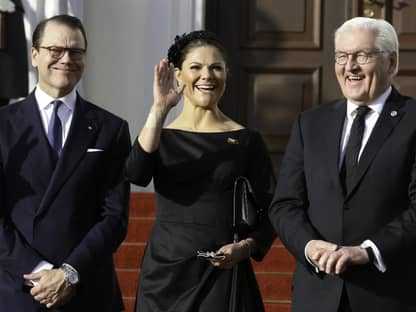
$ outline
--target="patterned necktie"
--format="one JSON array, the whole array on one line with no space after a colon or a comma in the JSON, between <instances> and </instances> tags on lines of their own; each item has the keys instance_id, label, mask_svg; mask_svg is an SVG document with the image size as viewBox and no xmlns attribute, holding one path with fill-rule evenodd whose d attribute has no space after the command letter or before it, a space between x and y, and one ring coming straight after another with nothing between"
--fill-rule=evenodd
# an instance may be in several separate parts
<instances>
[{"instance_id":1,"label":"patterned necktie","mask_svg":"<svg viewBox=\"0 0 416 312\"><path fill-rule=\"evenodd\" d=\"M52 148L53 148L54 154L54 158L55 162L59 157L62 149L62 124L60 119L58 115L58 112L59 108L63 102L58 100L51 102L52 106L53 104L53 110L50 121L48 127L48 139Z\"/></svg>"},{"instance_id":2,"label":"patterned necktie","mask_svg":"<svg viewBox=\"0 0 416 312\"><path fill-rule=\"evenodd\" d=\"M363 135L365 127L365 117L367 113L371 110L368 106L359 106L356 110L356 115L353 122L351 129L350 136L346 147L344 161L341 172L344 181L344 185L347 195L351 189L353 180L357 169L359 153L361 149Z\"/></svg>"}]
</instances>

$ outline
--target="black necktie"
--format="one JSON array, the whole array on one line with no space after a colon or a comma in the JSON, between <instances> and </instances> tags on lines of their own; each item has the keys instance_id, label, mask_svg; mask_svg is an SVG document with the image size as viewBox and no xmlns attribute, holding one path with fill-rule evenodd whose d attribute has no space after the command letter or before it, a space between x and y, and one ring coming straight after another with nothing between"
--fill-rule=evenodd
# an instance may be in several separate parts
<instances>
[{"instance_id":1,"label":"black necktie","mask_svg":"<svg viewBox=\"0 0 416 312\"><path fill-rule=\"evenodd\" d=\"M350 135L345 151L344 163L342 167L341 174L344 179L344 185L347 194L351 190L352 184L353 179L357 169L359 153L361 148L362 140L365 127L365 117L367 113L371 110L368 106L359 106L356 110L356 114L351 128Z\"/></svg>"},{"instance_id":2,"label":"black necktie","mask_svg":"<svg viewBox=\"0 0 416 312\"><path fill-rule=\"evenodd\" d=\"M50 121L48 127L48 139L52 148L54 153L53 157L55 162L59 157L62 149L62 126L61 121L58 115L58 110L61 105L64 102L57 100L50 103L53 105L53 110Z\"/></svg>"}]
</instances>

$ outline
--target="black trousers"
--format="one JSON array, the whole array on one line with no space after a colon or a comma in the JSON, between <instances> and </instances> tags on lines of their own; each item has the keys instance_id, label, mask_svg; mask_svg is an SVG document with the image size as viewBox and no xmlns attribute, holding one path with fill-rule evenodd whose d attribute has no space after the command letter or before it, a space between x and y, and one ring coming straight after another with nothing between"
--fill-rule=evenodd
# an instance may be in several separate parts
<instances>
[{"instance_id":1,"label":"black trousers","mask_svg":"<svg viewBox=\"0 0 416 312\"><path fill-rule=\"evenodd\" d=\"M345 287L343 287L342 295L341 298L340 303L338 308L338 312L352 312L352 311L348 297L347 293L345 289Z\"/></svg>"}]
</instances>

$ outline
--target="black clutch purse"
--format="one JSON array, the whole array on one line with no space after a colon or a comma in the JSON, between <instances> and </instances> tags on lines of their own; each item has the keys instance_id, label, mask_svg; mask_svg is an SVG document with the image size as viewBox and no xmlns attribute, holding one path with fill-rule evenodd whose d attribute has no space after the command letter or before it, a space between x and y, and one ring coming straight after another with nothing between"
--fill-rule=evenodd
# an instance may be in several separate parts
<instances>
[{"instance_id":1,"label":"black clutch purse","mask_svg":"<svg viewBox=\"0 0 416 312\"><path fill-rule=\"evenodd\" d=\"M259 224L261 216L262 211L256 203L255 195L248 179L243 176L239 176L234 182L233 205L233 225L235 233L239 236L244 236L253 230Z\"/></svg>"}]
</instances>

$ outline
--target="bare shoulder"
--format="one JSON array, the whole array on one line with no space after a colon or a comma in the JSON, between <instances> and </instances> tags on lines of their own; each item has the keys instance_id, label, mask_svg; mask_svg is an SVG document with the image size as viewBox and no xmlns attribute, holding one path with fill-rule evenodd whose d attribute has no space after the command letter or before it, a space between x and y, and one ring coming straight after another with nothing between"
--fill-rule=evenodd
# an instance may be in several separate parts
<instances>
[{"instance_id":1,"label":"bare shoulder","mask_svg":"<svg viewBox=\"0 0 416 312\"><path fill-rule=\"evenodd\" d=\"M231 119L229 119L224 122L224 126L229 130L231 131L243 129L245 128L244 126Z\"/></svg>"}]
</instances>

